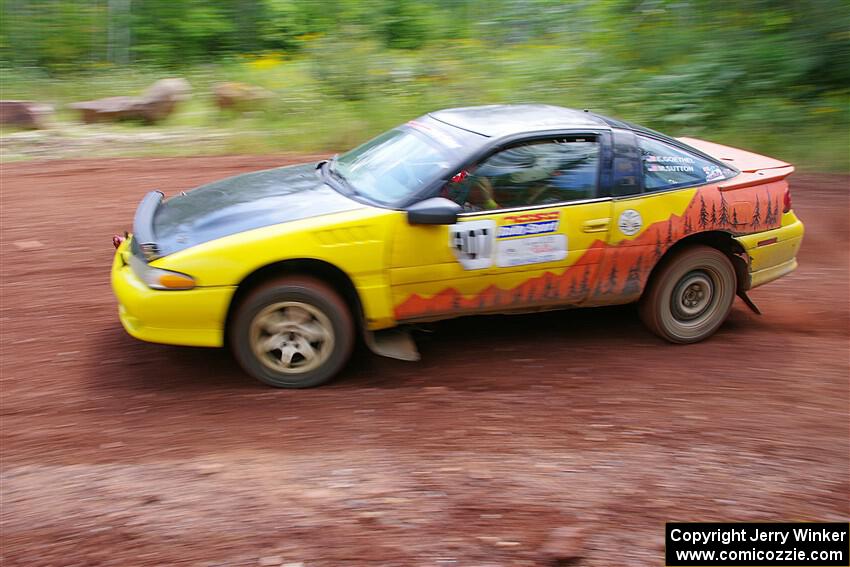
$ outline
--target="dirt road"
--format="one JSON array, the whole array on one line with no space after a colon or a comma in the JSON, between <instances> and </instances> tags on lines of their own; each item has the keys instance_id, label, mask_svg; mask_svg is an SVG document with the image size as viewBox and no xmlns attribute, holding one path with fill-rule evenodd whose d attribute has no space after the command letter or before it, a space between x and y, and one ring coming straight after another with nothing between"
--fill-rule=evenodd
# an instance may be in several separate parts
<instances>
[{"instance_id":1,"label":"dirt road","mask_svg":"<svg viewBox=\"0 0 850 567\"><path fill-rule=\"evenodd\" d=\"M350 369L331 386L305 391L274 391L241 374L226 351L159 346L135 341L121 330L108 283L112 234L129 228L137 200L152 187L173 193L219 177L283 163L281 157L31 162L2 167L2 313L2 565L298 565L324 567L347 565L552 565L543 548L557 544L583 556L579 566L655 566L661 563L665 520L848 520L850 437L848 433L848 221L850 177L799 174L792 178L794 206L808 227L797 273L751 294L766 314L758 318L738 301L729 322L708 342L686 347L667 345L644 331L631 308L461 320L436 325L433 333L419 335L422 363L402 363L359 353ZM583 544L552 539L559 527L585 529Z\"/></svg>"}]
</instances>

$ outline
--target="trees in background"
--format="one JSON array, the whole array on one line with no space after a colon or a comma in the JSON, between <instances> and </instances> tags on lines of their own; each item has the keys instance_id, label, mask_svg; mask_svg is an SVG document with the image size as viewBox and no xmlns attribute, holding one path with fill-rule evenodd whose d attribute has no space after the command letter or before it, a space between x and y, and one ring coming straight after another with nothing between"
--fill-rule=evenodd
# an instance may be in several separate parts
<instances>
[{"instance_id":1,"label":"trees in background","mask_svg":"<svg viewBox=\"0 0 850 567\"><path fill-rule=\"evenodd\" d=\"M502 102L538 101L571 106L589 106L670 132L713 133L737 138L745 130L752 145L768 152L783 149L786 140L818 138L817 132L839 131L850 123L850 6L846 0L605 0L0 0L0 68L6 72L6 88L30 97L32 78L52 79L70 87L54 96L55 100L82 96L74 86L98 77L115 80L114 94L123 93L118 77L180 73L205 82L224 79L252 82L279 93L281 114L339 103L338 111L365 117L375 130L393 122L398 114L410 115L439 106Z\"/></svg>"},{"instance_id":2,"label":"trees in background","mask_svg":"<svg viewBox=\"0 0 850 567\"><path fill-rule=\"evenodd\" d=\"M846 87L850 80L850 8L845 0L741 0L733 3L704 0L611 0L606 2L535 0L0 0L0 58L6 65L43 67L56 73L93 64L142 62L170 66L213 61L227 55L273 51L298 52L306 39L353 29L389 48L416 49L426 44L461 38L487 42L495 46L525 42L566 44L587 47L601 65L634 69L665 69L682 65L675 75L712 76L719 90L744 78L776 85L830 89ZM670 86L662 76L658 88Z\"/></svg>"}]
</instances>

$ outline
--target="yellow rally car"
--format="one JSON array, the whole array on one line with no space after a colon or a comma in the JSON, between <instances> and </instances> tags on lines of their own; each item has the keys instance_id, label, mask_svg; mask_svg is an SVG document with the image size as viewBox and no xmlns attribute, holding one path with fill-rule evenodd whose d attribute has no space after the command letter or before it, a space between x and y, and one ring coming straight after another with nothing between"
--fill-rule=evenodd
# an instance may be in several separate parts
<instances>
[{"instance_id":1,"label":"yellow rally car","mask_svg":"<svg viewBox=\"0 0 850 567\"><path fill-rule=\"evenodd\" d=\"M132 237L118 239L111 277L123 326L134 338L161 343L217 347L228 343L246 372L276 387L310 387L329 380L346 364L358 332L377 353L404 359L419 358L403 324L481 313L514 313L566 307L640 303L640 315L651 331L674 343L691 343L708 337L726 320L736 293L755 311L746 291L793 271L804 228L792 210L786 177L794 170L789 164L749 152L694 139L674 139L639 126L587 112L542 105L506 105L442 110L410 121L333 160L251 173L217 182L165 199L161 192L150 192L137 208Z\"/></svg>"}]
</instances>

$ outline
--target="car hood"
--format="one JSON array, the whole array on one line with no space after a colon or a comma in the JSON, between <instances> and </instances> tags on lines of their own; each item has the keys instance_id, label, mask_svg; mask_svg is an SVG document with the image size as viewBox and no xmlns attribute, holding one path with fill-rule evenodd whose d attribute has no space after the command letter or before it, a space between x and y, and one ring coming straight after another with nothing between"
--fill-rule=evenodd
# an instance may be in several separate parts
<instances>
[{"instance_id":1,"label":"car hood","mask_svg":"<svg viewBox=\"0 0 850 567\"><path fill-rule=\"evenodd\" d=\"M305 164L250 173L218 181L168 199L157 209L153 221L153 230L161 257L201 243L237 233L271 225L360 208L366 206L341 194L323 182L314 164Z\"/></svg>"}]
</instances>

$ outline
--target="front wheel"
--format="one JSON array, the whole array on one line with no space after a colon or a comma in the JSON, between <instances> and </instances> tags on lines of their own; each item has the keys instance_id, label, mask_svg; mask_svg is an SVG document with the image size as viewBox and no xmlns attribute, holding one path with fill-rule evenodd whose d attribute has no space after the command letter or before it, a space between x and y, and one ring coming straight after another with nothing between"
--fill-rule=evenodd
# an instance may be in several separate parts
<instances>
[{"instance_id":1,"label":"front wheel","mask_svg":"<svg viewBox=\"0 0 850 567\"><path fill-rule=\"evenodd\" d=\"M323 282L309 277L290 277L267 283L250 292L238 307L232 326L230 339L233 352L243 369L257 379L273 387L290 388L305 388L319 385L331 379L344 365L351 354L354 342L354 325L350 311L340 296Z\"/></svg>"},{"instance_id":2,"label":"front wheel","mask_svg":"<svg viewBox=\"0 0 850 567\"><path fill-rule=\"evenodd\" d=\"M652 279L639 304L639 313L646 326L658 336L675 343L692 343L700 341L712 335L726 319L730 311L736 292L737 284L735 270L729 258L717 249L701 245L696 245L683 249L666 259Z\"/></svg>"}]
</instances>

